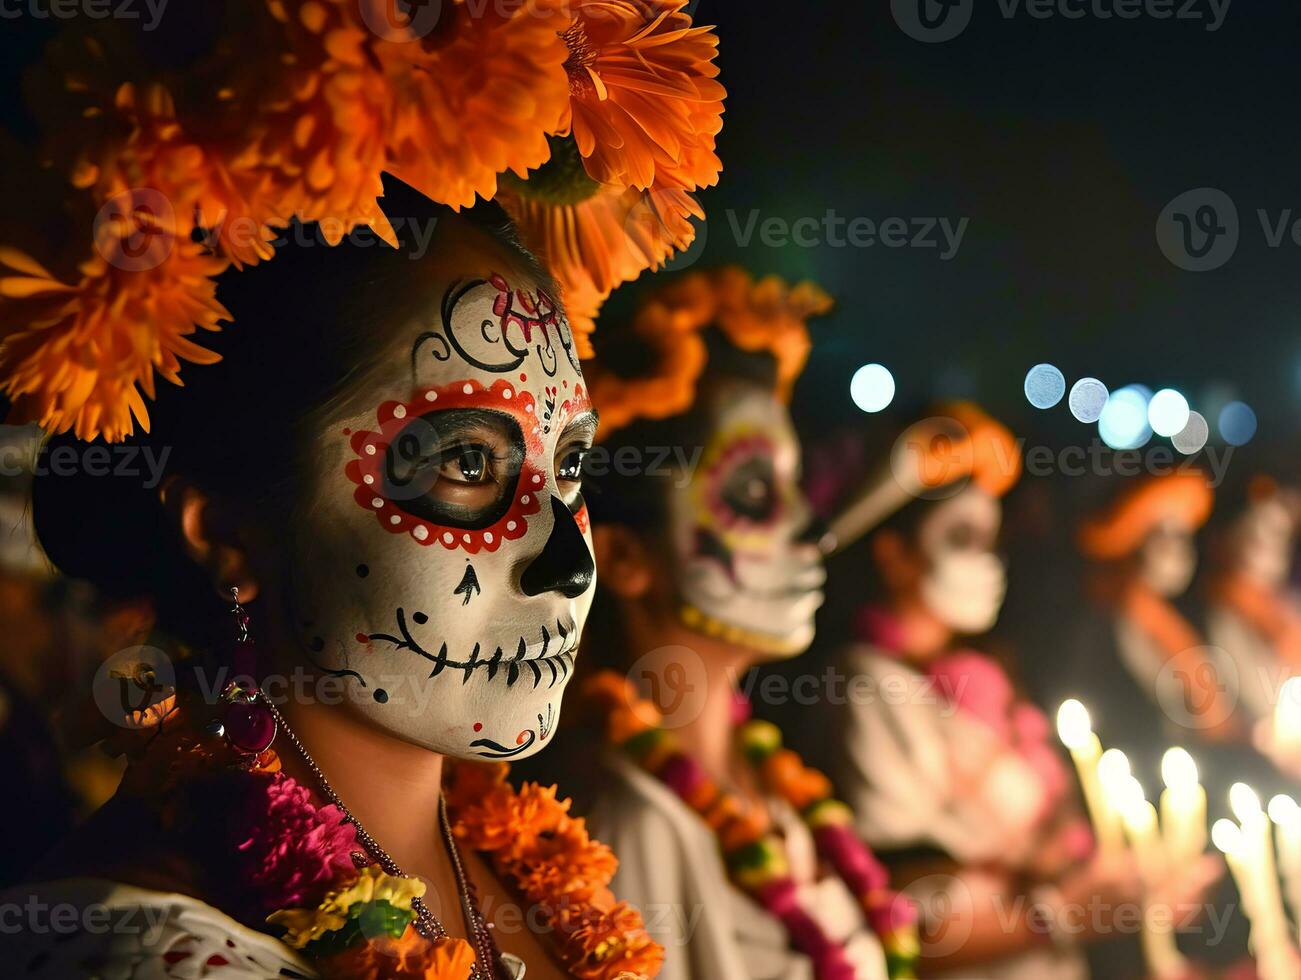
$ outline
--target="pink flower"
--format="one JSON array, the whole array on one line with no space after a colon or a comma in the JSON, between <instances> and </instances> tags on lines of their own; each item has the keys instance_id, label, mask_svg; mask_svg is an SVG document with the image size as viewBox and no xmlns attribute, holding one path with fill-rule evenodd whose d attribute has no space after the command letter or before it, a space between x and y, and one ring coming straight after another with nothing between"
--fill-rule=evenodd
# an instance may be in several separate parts
<instances>
[{"instance_id":1,"label":"pink flower","mask_svg":"<svg viewBox=\"0 0 1301 980\"><path fill-rule=\"evenodd\" d=\"M245 807L245 821L237 838L237 847L245 859L249 883L260 893L268 909L315 907L332 887L357 875L351 853L358 850L354 826L344 821L343 813L334 805L316 806L308 789L282 773L255 780Z\"/></svg>"}]
</instances>

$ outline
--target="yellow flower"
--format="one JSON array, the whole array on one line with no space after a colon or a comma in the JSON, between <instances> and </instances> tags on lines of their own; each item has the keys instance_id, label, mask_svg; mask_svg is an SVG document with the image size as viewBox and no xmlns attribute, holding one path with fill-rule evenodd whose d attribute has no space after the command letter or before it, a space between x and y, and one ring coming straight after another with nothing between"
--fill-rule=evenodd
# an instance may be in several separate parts
<instances>
[{"instance_id":1,"label":"yellow flower","mask_svg":"<svg viewBox=\"0 0 1301 980\"><path fill-rule=\"evenodd\" d=\"M350 911L354 905L384 901L396 908L411 912L413 899L423 896L427 886L418 879L390 876L377 867L372 866L361 870L357 878L348 887L330 892L316 909L287 909L274 912L267 919L267 923L285 928L284 943L296 949L301 949L326 934L342 928L351 917Z\"/></svg>"}]
</instances>

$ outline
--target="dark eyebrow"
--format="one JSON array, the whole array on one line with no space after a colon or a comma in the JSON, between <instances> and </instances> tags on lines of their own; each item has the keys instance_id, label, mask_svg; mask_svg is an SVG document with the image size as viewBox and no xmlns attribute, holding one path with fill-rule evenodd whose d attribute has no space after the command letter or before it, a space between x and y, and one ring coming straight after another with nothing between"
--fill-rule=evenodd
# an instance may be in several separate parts
<instances>
[{"instance_id":1,"label":"dark eyebrow","mask_svg":"<svg viewBox=\"0 0 1301 980\"><path fill-rule=\"evenodd\" d=\"M599 423L599 413L594 409L589 409L569 422L561 433L562 438L578 431L585 431L590 436L594 436Z\"/></svg>"}]
</instances>

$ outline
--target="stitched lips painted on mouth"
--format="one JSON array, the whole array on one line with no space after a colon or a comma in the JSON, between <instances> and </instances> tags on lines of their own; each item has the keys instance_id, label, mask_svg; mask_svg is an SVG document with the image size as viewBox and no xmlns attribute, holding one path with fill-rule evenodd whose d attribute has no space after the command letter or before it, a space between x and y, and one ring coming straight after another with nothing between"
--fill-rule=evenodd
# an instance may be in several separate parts
<instances>
[{"instance_id":1,"label":"stitched lips painted on mouth","mask_svg":"<svg viewBox=\"0 0 1301 980\"><path fill-rule=\"evenodd\" d=\"M500 675L509 687L522 678L531 678L535 688L544 682L550 687L567 678L573 669L579 638L575 623L557 620L553 626L542 624L534 634L520 636L503 644L475 643L472 649L463 651L449 650L446 642L441 643L436 651L429 650L413 637L405 609L399 607L395 613L398 634L377 633L367 634L369 640L391 643L395 649L408 650L433 663L431 678L450 670L463 672L462 682L467 683L475 671L483 671L489 681Z\"/></svg>"}]
</instances>

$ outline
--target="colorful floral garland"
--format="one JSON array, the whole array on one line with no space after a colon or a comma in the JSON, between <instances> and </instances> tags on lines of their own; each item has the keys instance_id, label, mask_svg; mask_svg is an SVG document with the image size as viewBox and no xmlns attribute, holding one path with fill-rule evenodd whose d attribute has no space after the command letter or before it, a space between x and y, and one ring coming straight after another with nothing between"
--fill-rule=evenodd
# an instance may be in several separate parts
<instances>
[{"instance_id":1,"label":"colorful floral garland","mask_svg":"<svg viewBox=\"0 0 1301 980\"><path fill-rule=\"evenodd\" d=\"M660 724L663 717L653 703L640 698L630 680L608 671L590 680L584 692L606 708L608 739L666 785L703 818L717 836L724 861L733 882L783 923L794 946L811 958L818 980L853 980L855 972L844 951L796 901L797 885L790 871L784 842L772 832L769 816L718 785ZM782 748L780 731L769 723L750 720L737 732L744 754L757 768L767 788L799 812L812 833L820 857L832 867L854 895L885 950L889 975L897 980L913 979L920 951L915 905L888 887L888 873L852 829L852 811L832 796L832 787L824 774L806 767L792 750Z\"/></svg>"},{"instance_id":2,"label":"colorful floral garland","mask_svg":"<svg viewBox=\"0 0 1301 980\"><path fill-rule=\"evenodd\" d=\"M310 790L282 772L274 749L252 756L238 752L223 737L199 733L174 700L164 716L131 732L128 738L147 741L142 763L130 767L124 788L163 798L168 823L194 824L196 817L221 812L221 828L237 857L239 900L255 907L238 909L237 917L253 923L265 922L291 947L309 957L326 980L468 980L475 963L474 948L465 939L427 939L416 930L413 901L426 893L422 880L386 874L360 847L354 827L335 805L317 805ZM508 766L449 761L445 793L453 831L463 845L484 854L499 875L541 913L556 958L570 974L583 980L645 980L658 974L664 952L646 933L640 912L615 899L608 887L618 863L608 848L589 837L583 820L569 815L569 801L556 799L555 789L528 783L516 790L506 780Z\"/></svg>"},{"instance_id":3,"label":"colorful floral garland","mask_svg":"<svg viewBox=\"0 0 1301 980\"><path fill-rule=\"evenodd\" d=\"M150 424L145 398L153 398L157 376L178 384L182 362L211 364L218 356L192 340L197 330L216 331L229 314L215 296L218 275L273 258L277 227L314 220L330 245L364 225L392 245L398 238L378 203L386 170L434 200L458 209L495 196L518 223L522 237L560 282L580 355L589 356L594 317L609 291L690 245L703 212L691 193L716 182L722 167L714 151L726 93L716 77L717 35L693 24L686 0L530 0L481 8L462 0L410 5L387 0L241 0L188 13L201 25L187 45L213 33L213 42L181 70L158 63L154 44L125 25L97 21L93 31L67 27L38 70L34 111L48 144L3 162L30 191L2 220L0 248L0 390L13 402L13 420L38 422L49 431L117 441ZM163 28L181 36L196 24L171 11Z\"/></svg>"}]
</instances>

